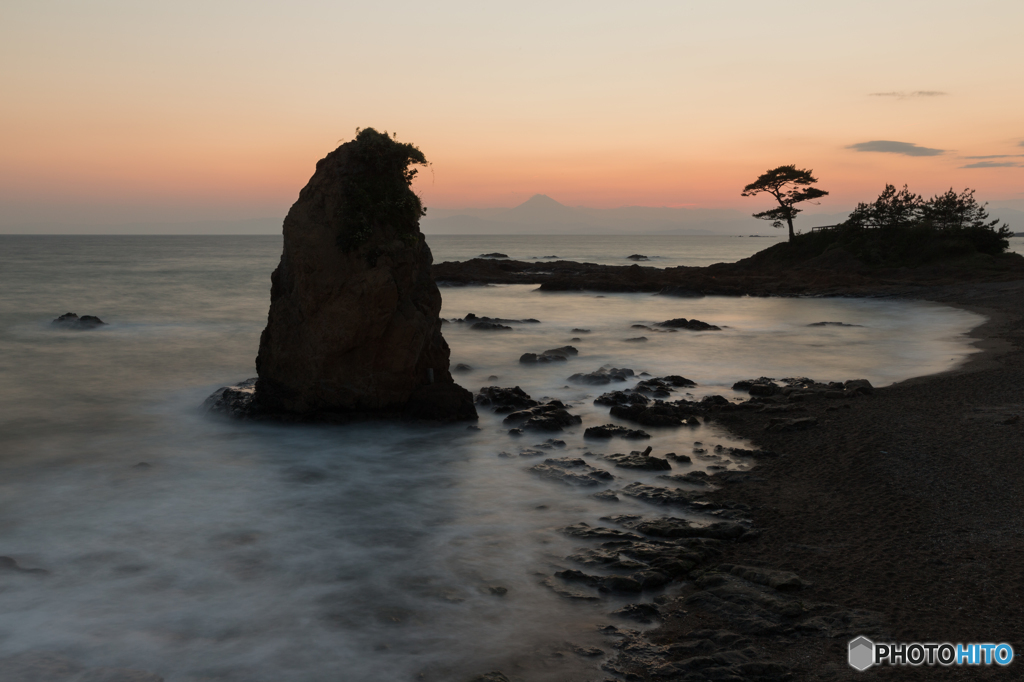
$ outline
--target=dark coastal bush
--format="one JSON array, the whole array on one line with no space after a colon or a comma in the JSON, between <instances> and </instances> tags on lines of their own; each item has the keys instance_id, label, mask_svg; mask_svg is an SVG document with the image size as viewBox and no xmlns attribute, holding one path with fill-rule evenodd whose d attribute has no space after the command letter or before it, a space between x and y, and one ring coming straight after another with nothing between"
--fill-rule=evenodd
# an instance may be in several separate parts
<instances>
[{"instance_id":1,"label":"dark coastal bush","mask_svg":"<svg viewBox=\"0 0 1024 682\"><path fill-rule=\"evenodd\" d=\"M419 198L411 189L411 184L418 171L410 165L427 165L424 155L415 145L397 142L386 132L381 133L372 128L357 129L356 139L349 143L353 162L358 171L347 175L343 181L342 194L347 210L338 240L339 245L345 252L357 248L366 242L374 231L386 225L411 236L415 233L419 219L426 213Z\"/></svg>"},{"instance_id":2,"label":"dark coastal bush","mask_svg":"<svg viewBox=\"0 0 1024 682\"><path fill-rule=\"evenodd\" d=\"M844 252L863 264L878 267L913 267L944 260L968 257L977 254L1000 255L1009 247L1010 228L998 220L990 220L984 204L979 204L970 188L958 193L951 189L927 200L913 193L905 186L900 190L889 184L873 203L860 203L845 222L833 227L797 235L790 243L776 244L753 258L763 263L796 264L837 252Z\"/></svg>"}]
</instances>

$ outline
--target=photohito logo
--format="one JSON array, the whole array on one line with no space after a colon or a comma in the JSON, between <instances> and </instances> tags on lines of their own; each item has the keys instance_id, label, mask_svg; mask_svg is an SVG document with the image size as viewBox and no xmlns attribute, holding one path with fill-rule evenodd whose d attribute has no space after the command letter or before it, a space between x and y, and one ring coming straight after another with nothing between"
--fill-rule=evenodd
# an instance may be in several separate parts
<instances>
[{"instance_id":1,"label":"photohito logo","mask_svg":"<svg viewBox=\"0 0 1024 682\"><path fill-rule=\"evenodd\" d=\"M858 671L863 671L874 665L933 665L938 664L943 666L958 665L989 665L996 664L1002 666L1010 664L1014 657L1013 647L1006 643L984 643L962 644L940 643L875 643L862 635L848 642L848 663Z\"/></svg>"}]
</instances>

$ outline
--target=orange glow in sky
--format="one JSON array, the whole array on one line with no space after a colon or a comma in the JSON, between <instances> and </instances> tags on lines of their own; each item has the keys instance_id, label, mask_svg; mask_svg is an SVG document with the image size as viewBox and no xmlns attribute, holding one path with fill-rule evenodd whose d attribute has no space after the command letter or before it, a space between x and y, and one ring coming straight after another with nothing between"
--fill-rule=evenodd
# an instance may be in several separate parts
<instances>
[{"instance_id":1,"label":"orange glow in sky","mask_svg":"<svg viewBox=\"0 0 1024 682\"><path fill-rule=\"evenodd\" d=\"M386 7L310 0L276 4L229 2L135 3L131 2L47 3L10 0L0 30L0 232L58 231L71 223L165 222L283 216L321 157L362 127L373 126L420 146L432 164L415 183L427 206L443 208L513 206L539 192L566 204L609 208L626 205L714 207L762 210L756 200L739 198L740 189L767 168L790 163L812 169L831 194L817 210L837 213L876 196L886 182L927 194L973 186L982 200L1024 210L1024 45L1016 35L1024 21L1024 4L1005 2L935 2L787 3L571 2L469 3L389 3Z\"/></svg>"}]
</instances>

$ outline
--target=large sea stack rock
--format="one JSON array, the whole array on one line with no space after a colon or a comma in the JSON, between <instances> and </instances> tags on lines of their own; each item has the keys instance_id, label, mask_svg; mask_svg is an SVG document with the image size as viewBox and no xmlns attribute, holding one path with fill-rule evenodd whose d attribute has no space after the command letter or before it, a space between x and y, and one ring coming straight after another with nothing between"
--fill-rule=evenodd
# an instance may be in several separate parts
<instances>
[{"instance_id":1,"label":"large sea stack rock","mask_svg":"<svg viewBox=\"0 0 1024 682\"><path fill-rule=\"evenodd\" d=\"M426 163L417 147L399 142L368 127L318 162L314 174L285 218L283 256L272 276L271 305L256 361L258 376L252 410L259 414L368 416L390 414L445 421L477 418L471 392L455 384L449 371L449 348L441 333L441 296L431 274L432 256L418 225L424 209L410 186L417 165Z\"/></svg>"}]
</instances>

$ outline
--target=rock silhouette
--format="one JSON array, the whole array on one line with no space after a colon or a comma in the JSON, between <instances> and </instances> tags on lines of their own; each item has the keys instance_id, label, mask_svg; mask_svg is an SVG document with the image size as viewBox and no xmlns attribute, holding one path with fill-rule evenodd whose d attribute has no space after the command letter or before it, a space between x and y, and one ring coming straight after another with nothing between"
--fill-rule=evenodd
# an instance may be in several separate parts
<instances>
[{"instance_id":1,"label":"rock silhouette","mask_svg":"<svg viewBox=\"0 0 1024 682\"><path fill-rule=\"evenodd\" d=\"M283 222L284 245L281 261L272 276L271 305L256 361L258 376L251 411L260 414L343 416L397 415L446 421L477 418L472 394L453 382L449 369L450 350L441 333L441 297L431 273L432 255L418 227L423 208L409 186L417 170L408 167L427 162L417 147L399 142L369 127L318 162L314 173Z\"/></svg>"}]
</instances>

